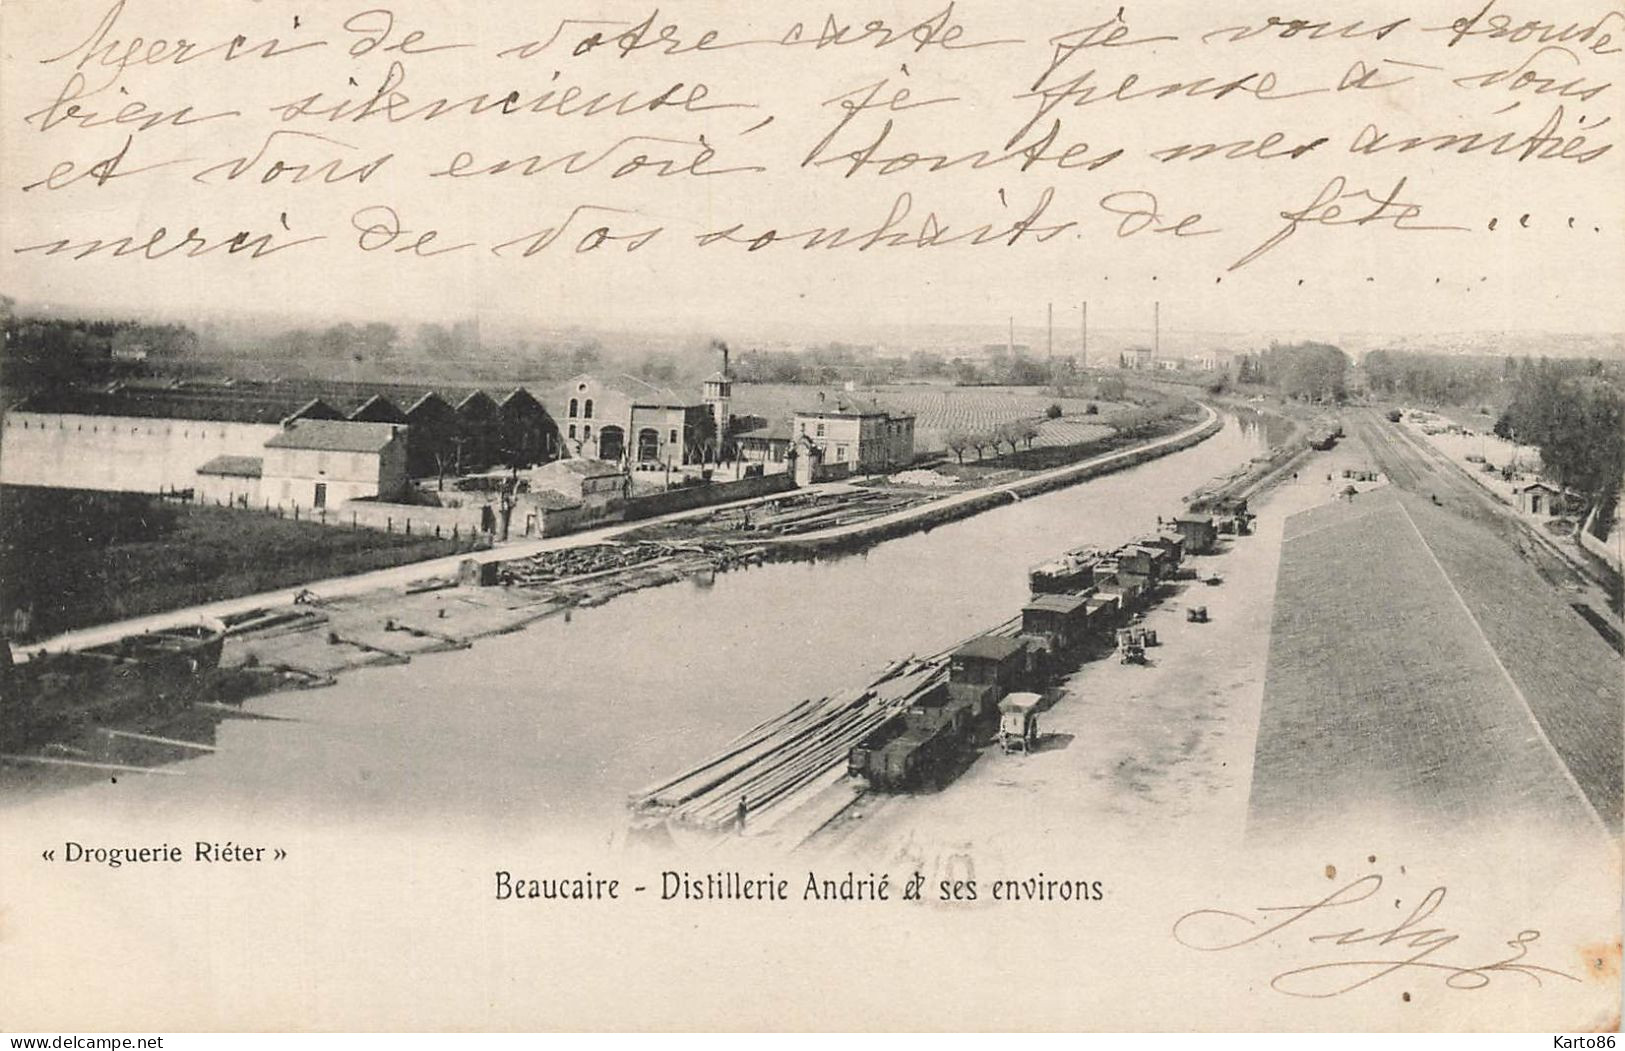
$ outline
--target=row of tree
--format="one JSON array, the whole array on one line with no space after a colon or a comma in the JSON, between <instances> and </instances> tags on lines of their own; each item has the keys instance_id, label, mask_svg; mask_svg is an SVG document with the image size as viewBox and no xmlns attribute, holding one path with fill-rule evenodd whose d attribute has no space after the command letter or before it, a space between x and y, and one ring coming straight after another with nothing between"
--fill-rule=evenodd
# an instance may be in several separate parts
<instances>
[{"instance_id":1,"label":"row of tree","mask_svg":"<svg viewBox=\"0 0 1625 1051\"><path fill-rule=\"evenodd\" d=\"M1016 453L1024 444L1029 450L1039 434L1037 423L1029 420L1006 421L987 430L952 429L945 436L945 443L948 449L955 453L959 463L964 463L964 455L967 450L974 449L978 460L982 459L986 450L991 448L997 456L1007 444L1011 453Z\"/></svg>"},{"instance_id":2,"label":"row of tree","mask_svg":"<svg viewBox=\"0 0 1625 1051\"><path fill-rule=\"evenodd\" d=\"M1366 388L1373 395L1437 405L1487 405L1501 402L1503 385L1516 373L1515 359L1382 350L1376 350L1367 354L1363 362Z\"/></svg>"},{"instance_id":3,"label":"row of tree","mask_svg":"<svg viewBox=\"0 0 1625 1051\"><path fill-rule=\"evenodd\" d=\"M1513 379L1511 397L1494 428L1498 435L1538 447L1545 468L1555 481L1586 494L1593 501L1611 508L1625 474L1625 397L1617 380L1599 362L1541 359L1519 366Z\"/></svg>"},{"instance_id":4,"label":"row of tree","mask_svg":"<svg viewBox=\"0 0 1625 1051\"><path fill-rule=\"evenodd\" d=\"M1286 398L1319 403L1340 403L1347 398L1347 376L1351 359L1339 348L1328 344L1310 341L1288 344L1272 341L1268 349L1258 353L1237 356L1235 379L1237 383L1269 386Z\"/></svg>"},{"instance_id":5,"label":"row of tree","mask_svg":"<svg viewBox=\"0 0 1625 1051\"><path fill-rule=\"evenodd\" d=\"M8 302L0 319L0 372L4 375L7 400L19 398L41 390L94 383L104 383L121 376L138 375L184 359L196 352L197 336L184 325L151 325L138 322L20 317L13 313Z\"/></svg>"}]
</instances>

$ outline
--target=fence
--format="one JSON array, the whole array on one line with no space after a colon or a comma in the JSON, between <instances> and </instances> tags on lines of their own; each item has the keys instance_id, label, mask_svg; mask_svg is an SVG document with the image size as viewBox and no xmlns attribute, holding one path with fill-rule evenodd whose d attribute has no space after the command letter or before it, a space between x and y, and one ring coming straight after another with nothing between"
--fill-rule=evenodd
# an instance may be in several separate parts
<instances>
[{"instance_id":1,"label":"fence","mask_svg":"<svg viewBox=\"0 0 1625 1051\"><path fill-rule=\"evenodd\" d=\"M1604 561L1617 572L1625 572L1621 562L1625 562L1625 533L1618 528L1613 529L1608 540L1599 539L1592 531L1594 520L1602 508L1600 503L1592 512L1577 533L1578 542L1585 550Z\"/></svg>"}]
</instances>

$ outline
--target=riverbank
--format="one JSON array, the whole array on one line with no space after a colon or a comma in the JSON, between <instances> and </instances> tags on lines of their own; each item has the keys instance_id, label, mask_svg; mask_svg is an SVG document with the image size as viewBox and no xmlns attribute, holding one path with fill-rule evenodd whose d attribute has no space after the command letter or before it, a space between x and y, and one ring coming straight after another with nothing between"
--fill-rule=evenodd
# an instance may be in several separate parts
<instances>
[{"instance_id":1,"label":"riverbank","mask_svg":"<svg viewBox=\"0 0 1625 1051\"><path fill-rule=\"evenodd\" d=\"M1194 445L1215 433L1221 424L1216 412L1205 408L1202 421L1171 436L971 494L944 507L927 507L879 523L876 529L799 538L797 543L774 545L744 541L725 543L654 543L624 539L627 527L536 544L522 554L510 548L480 553L472 570L460 559L380 573L384 586L365 588L349 577L340 589L311 586L309 600L295 608L285 593L259 606L246 599L214 606L239 614L250 609L300 608L311 615L293 631L285 627L237 635L227 641L222 667L286 669L290 674L264 680L280 687L306 686L361 669L409 662L414 656L467 646L481 638L516 631L543 618L604 604L615 597L684 580L707 580L740 564L805 559L922 531L1029 495L1118 471ZM122 765L131 758L131 739L106 733L112 729L163 737L195 737L209 742L219 721L231 715L217 698L205 698L180 715L183 728L155 715L135 725L98 729L87 740L60 743L59 758ZM486 587L457 584L463 573L490 580ZM153 751L144 745L138 750L141 762L151 760ZM196 609L174 615L182 620L204 614Z\"/></svg>"},{"instance_id":2,"label":"riverbank","mask_svg":"<svg viewBox=\"0 0 1625 1051\"><path fill-rule=\"evenodd\" d=\"M1102 475L1130 468L1155 458L1192 447L1217 433L1224 426L1221 418L1210 406L1202 405L1203 418L1190 427L1129 449L1105 454L1076 463L985 488L945 497L929 504L857 524L837 527L776 541L776 548L805 554L852 550L910 533L933 528L1011 502L1080 483Z\"/></svg>"}]
</instances>

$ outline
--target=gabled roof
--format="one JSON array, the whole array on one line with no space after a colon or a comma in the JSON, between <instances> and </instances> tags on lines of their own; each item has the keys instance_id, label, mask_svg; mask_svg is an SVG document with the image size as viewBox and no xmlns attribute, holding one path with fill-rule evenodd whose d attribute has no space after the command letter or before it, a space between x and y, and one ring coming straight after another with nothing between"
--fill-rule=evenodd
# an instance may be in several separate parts
<instances>
[{"instance_id":1,"label":"gabled roof","mask_svg":"<svg viewBox=\"0 0 1625 1051\"><path fill-rule=\"evenodd\" d=\"M222 455L214 458L197 468L197 474L237 477L256 478L262 477L263 459L259 457L228 455Z\"/></svg>"},{"instance_id":2,"label":"gabled roof","mask_svg":"<svg viewBox=\"0 0 1625 1051\"><path fill-rule=\"evenodd\" d=\"M833 405L827 403L811 408L797 411L795 415L811 417L849 417L864 418L878 416L899 420L916 418L912 413L890 410L872 399L863 399L841 396L834 399Z\"/></svg>"},{"instance_id":3,"label":"gabled roof","mask_svg":"<svg viewBox=\"0 0 1625 1051\"><path fill-rule=\"evenodd\" d=\"M1022 609L1027 610L1038 610L1066 614L1072 614L1086 607L1090 597L1081 595L1050 594L1034 595Z\"/></svg>"},{"instance_id":4,"label":"gabled roof","mask_svg":"<svg viewBox=\"0 0 1625 1051\"><path fill-rule=\"evenodd\" d=\"M405 411L409 418L423 410L430 407L437 403L449 411L455 411L452 405L436 391L427 391L410 404Z\"/></svg>"},{"instance_id":5,"label":"gabled roof","mask_svg":"<svg viewBox=\"0 0 1625 1051\"><path fill-rule=\"evenodd\" d=\"M347 417L351 420L373 422L406 422L406 415L393 401L381 394L374 394L353 409Z\"/></svg>"},{"instance_id":6,"label":"gabled roof","mask_svg":"<svg viewBox=\"0 0 1625 1051\"><path fill-rule=\"evenodd\" d=\"M482 390L474 390L468 394L456 404L456 410L460 413L469 408L483 404L493 409L497 408L497 402Z\"/></svg>"},{"instance_id":7,"label":"gabled roof","mask_svg":"<svg viewBox=\"0 0 1625 1051\"><path fill-rule=\"evenodd\" d=\"M578 395L577 387L584 382L624 395L637 405L679 406L698 403L696 399L684 397L671 389L658 386L626 373L607 374L583 373L570 378L561 387L565 399Z\"/></svg>"},{"instance_id":8,"label":"gabled roof","mask_svg":"<svg viewBox=\"0 0 1625 1051\"><path fill-rule=\"evenodd\" d=\"M319 397L309 399L297 408L291 415L296 418L302 418L318 420L341 420L345 418L343 413Z\"/></svg>"},{"instance_id":9,"label":"gabled roof","mask_svg":"<svg viewBox=\"0 0 1625 1051\"><path fill-rule=\"evenodd\" d=\"M498 400L499 407L505 410L513 406L529 403L546 412L540 401L524 387L517 387Z\"/></svg>"},{"instance_id":10,"label":"gabled roof","mask_svg":"<svg viewBox=\"0 0 1625 1051\"><path fill-rule=\"evenodd\" d=\"M283 430L265 443L265 447L327 451L376 453L387 447L401 429L397 425L336 420L295 419L289 422Z\"/></svg>"}]
</instances>

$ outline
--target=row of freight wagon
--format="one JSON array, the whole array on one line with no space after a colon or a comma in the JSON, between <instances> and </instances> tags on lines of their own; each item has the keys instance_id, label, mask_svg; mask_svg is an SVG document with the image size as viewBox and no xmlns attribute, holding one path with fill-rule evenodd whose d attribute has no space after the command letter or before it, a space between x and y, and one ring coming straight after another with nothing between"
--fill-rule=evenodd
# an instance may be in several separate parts
<instances>
[{"instance_id":1,"label":"row of freight wagon","mask_svg":"<svg viewBox=\"0 0 1625 1051\"><path fill-rule=\"evenodd\" d=\"M1219 516L1185 513L1163 522L1160 531L1143 535L1114 550L1076 549L1030 570L1031 594L1016 627L976 637L950 654L946 680L856 744L850 752L848 770L877 789L896 791L943 779L972 747L987 738L997 724L1001 703L1013 694L1043 685L1049 676L1076 662L1080 650L1092 639L1108 639L1149 603L1160 585L1190 573L1179 569L1185 555L1212 551L1221 532L1245 533L1249 519L1244 502Z\"/></svg>"}]
</instances>

